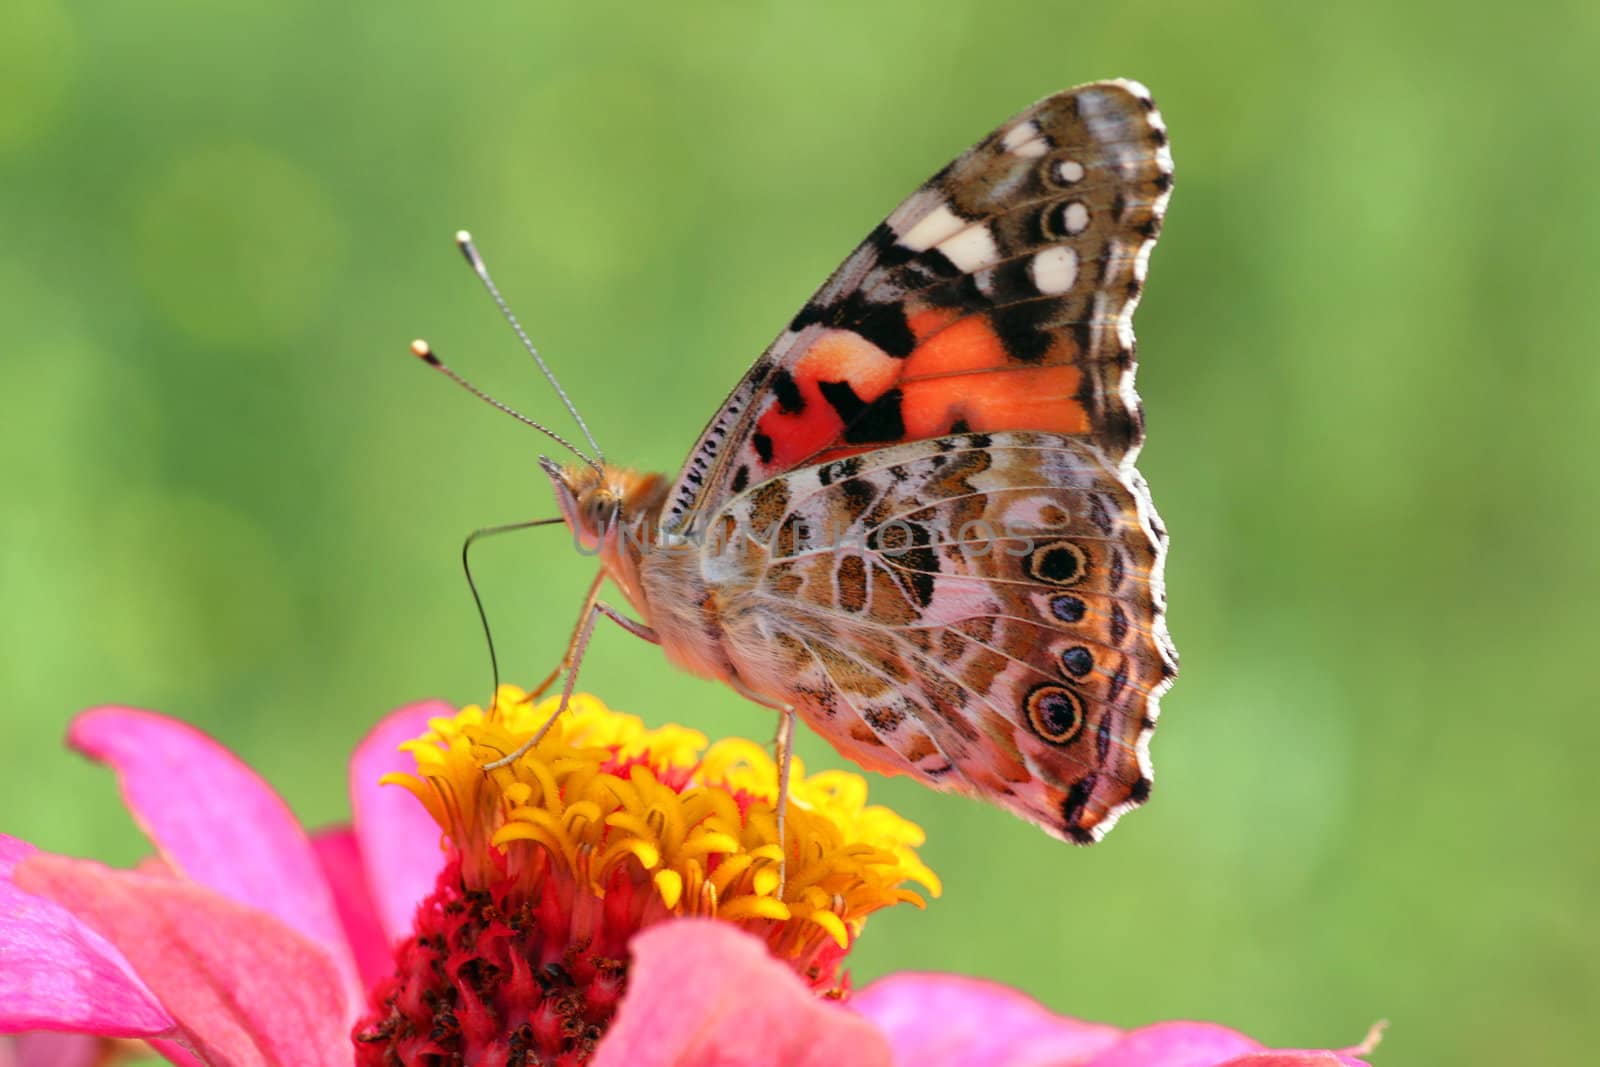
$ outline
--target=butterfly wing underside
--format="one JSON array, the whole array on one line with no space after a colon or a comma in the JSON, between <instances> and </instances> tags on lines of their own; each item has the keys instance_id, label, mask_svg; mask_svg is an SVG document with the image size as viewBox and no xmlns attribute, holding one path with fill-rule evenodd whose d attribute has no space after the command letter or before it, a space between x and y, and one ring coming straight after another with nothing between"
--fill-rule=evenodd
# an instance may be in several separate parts
<instances>
[{"instance_id":1,"label":"butterfly wing underside","mask_svg":"<svg viewBox=\"0 0 1600 1067\"><path fill-rule=\"evenodd\" d=\"M956 435L881 449L783 475L737 497L723 514L745 535L723 551L751 556L755 544L764 548L761 576L727 632L742 675L782 695L841 752L872 770L913 776L937 788L980 796L1077 843L1095 841L1127 810L1147 798L1152 777L1147 750L1160 696L1177 671L1162 619L1164 538L1142 483L1130 484L1102 451L1080 439L1046 432Z\"/></svg>"},{"instance_id":2,"label":"butterfly wing underside","mask_svg":"<svg viewBox=\"0 0 1600 1067\"><path fill-rule=\"evenodd\" d=\"M1172 186L1165 130L1145 89L1132 82L1103 82L1056 94L1010 120L922 186L861 244L747 374L706 429L668 497L661 524L666 531L698 525L737 532L708 551L705 573L729 575L724 642L747 686L791 705L841 752L865 766L993 801L1071 841L1092 842L1150 791L1148 739L1177 662L1165 629L1162 575L1166 536L1133 463L1143 437L1131 320Z\"/></svg>"}]
</instances>

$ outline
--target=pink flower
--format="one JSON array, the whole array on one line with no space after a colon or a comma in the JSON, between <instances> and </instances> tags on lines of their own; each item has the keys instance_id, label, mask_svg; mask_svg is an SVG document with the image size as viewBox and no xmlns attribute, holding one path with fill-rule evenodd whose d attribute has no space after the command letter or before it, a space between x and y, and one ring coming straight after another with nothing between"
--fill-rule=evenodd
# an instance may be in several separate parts
<instances>
[{"instance_id":1,"label":"pink flower","mask_svg":"<svg viewBox=\"0 0 1600 1067\"><path fill-rule=\"evenodd\" d=\"M454 710L439 703L405 708L386 719L355 752L351 766L356 828L308 836L276 793L231 753L189 726L154 713L118 708L96 709L77 718L68 736L73 747L117 770L128 807L157 848L159 861L140 871L113 870L89 861L46 854L0 834L0 1033L32 1031L146 1040L176 1063L228 1064L343 1065L352 1061L349 1031L364 1004L366 986L389 969L389 941L406 933L417 901L429 890L442 859L437 828L420 806L400 790L377 788L381 774L410 766L396 746L426 730L426 719ZM87 1046L64 1037L28 1034L8 1051L18 1066L64 1063Z\"/></svg>"},{"instance_id":2,"label":"pink flower","mask_svg":"<svg viewBox=\"0 0 1600 1067\"><path fill-rule=\"evenodd\" d=\"M450 875L438 825L411 791L377 786L383 775L414 770L412 759L396 750L454 711L435 702L391 714L359 747L351 760L353 827L308 836L272 789L223 747L184 724L148 712L102 708L79 717L69 735L74 747L117 771L128 806L156 846L159 858L132 872L42 852L0 835L0 1035L0 1067L101 1063L113 1039L144 1040L176 1064L222 1067L347 1067L356 1061L352 1030L374 999L406 984L396 965L413 956L420 902L437 899ZM917 1065L921 1067L1185 1067L1361 1064L1356 1051L1271 1053L1241 1034L1208 1024L1169 1023L1127 1032L1059 1017L1004 987L951 976L901 975L877 982L847 1001L817 995L816 975L774 955L773 932L753 919L664 917L627 942L626 989L594 1052L562 1060L608 1067Z\"/></svg>"}]
</instances>

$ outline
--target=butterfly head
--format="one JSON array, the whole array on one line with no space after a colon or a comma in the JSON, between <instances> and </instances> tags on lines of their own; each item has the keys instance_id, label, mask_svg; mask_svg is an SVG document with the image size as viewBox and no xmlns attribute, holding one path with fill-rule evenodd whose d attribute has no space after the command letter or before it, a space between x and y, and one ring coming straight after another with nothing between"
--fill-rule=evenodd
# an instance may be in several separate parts
<instances>
[{"instance_id":1,"label":"butterfly head","mask_svg":"<svg viewBox=\"0 0 1600 1067\"><path fill-rule=\"evenodd\" d=\"M564 466L546 457L541 457L541 466L551 481L562 516L583 551L601 554L609 566L626 555L625 548L631 546L635 554L648 540L647 535L669 488L663 476L604 464L598 468L582 463Z\"/></svg>"}]
</instances>

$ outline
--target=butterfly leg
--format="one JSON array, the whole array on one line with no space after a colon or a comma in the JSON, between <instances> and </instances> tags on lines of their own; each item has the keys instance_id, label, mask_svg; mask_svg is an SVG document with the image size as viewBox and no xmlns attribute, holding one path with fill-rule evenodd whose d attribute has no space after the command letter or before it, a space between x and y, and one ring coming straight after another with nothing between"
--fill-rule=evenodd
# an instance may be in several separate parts
<instances>
[{"instance_id":1,"label":"butterfly leg","mask_svg":"<svg viewBox=\"0 0 1600 1067\"><path fill-rule=\"evenodd\" d=\"M781 711L775 745L779 768L779 777L776 809L777 831L777 840L780 852L778 899L782 901L786 879L787 851L785 835L785 827L793 749L794 711L792 707L785 706Z\"/></svg>"},{"instance_id":2,"label":"butterfly leg","mask_svg":"<svg viewBox=\"0 0 1600 1067\"><path fill-rule=\"evenodd\" d=\"M654 644L659 644L659 636L649 626L631 619L602 601L591 600L573 643L570 664L557 709L535 733L512 753L483 765L485 771L505 766L517 760L540 741L569 705L581 663L596 622L603 615L613 620L629 632Z\"/></svg>"},{"instance_id":3,"label":"butterfly leg","mask_svg":"<svg viewBox=\"0 0 1600 1067\"><path fill-rule=\"evenodd\" d=\"M779 785L776 803L777 841L780 852L780 860L778 896L782 899L787 858L785 832L794 732L794 708L790 705L777 703L752 691L736 678L730 681L731 687L746 699L777 711L780 717L774 741L775 759L779 769Z\"/></svg>"}]
</instances>

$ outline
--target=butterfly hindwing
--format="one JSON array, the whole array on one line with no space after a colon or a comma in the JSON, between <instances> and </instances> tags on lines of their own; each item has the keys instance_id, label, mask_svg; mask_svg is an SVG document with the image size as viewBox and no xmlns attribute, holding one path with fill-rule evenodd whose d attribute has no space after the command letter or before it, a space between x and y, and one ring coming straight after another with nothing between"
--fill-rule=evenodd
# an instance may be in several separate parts
<instances>
[{"instance_id":1,"label":"butterfly hindwing","mask_svg":"<svg viewBox=\"0 0 1600 1067\"><path fill-rule=\"evenodd\" d=\"M718 547L731 567L760 566L760 578L727 636L740 673L766 692L779 692L846 756L882 772L911 775L935 787L980 796L1073 841L1097 840L1123 811L1147 797L1151 775L1146 751L1159 697L1177 667L1161 618L1164 538L1141 485L1131 485L1094 443L1065 435L1025 432L961 435L887 448L785 474L737 497L722 514L741 535Z\"/></svg>"},{"instance_id":2,"label":"butterfly hindwing","mask_svg":"<svg viewBox=\"0 0 1600 1067\"><path fill-rule=\"evenodd\" d=\"M1084 86L1045 99L1003 125L927 182L869 235L745 376L703 433L669 496L662 524L669 529L714 510L724 500L783 471L892 444L966 431L1036 430L1095 437L1108 457L1129 464L1142 438L1141 417L1132 387L1134 348L1131 320L1172 182L1164 127L1142 85L1118 80Z\"/></svg>"}]
</instances>

